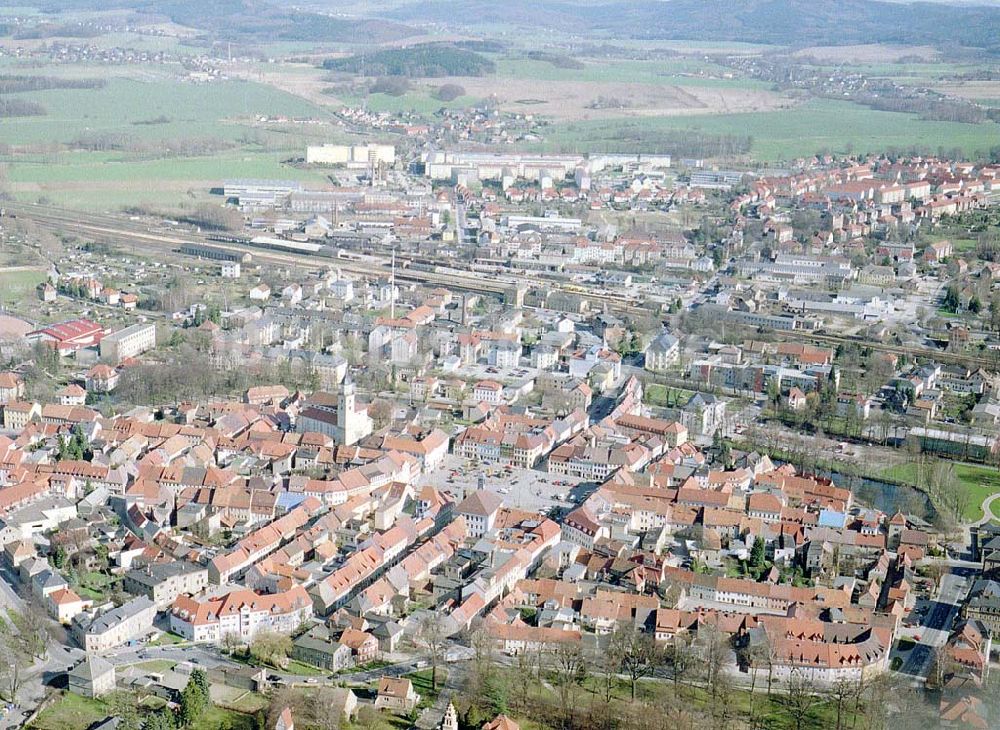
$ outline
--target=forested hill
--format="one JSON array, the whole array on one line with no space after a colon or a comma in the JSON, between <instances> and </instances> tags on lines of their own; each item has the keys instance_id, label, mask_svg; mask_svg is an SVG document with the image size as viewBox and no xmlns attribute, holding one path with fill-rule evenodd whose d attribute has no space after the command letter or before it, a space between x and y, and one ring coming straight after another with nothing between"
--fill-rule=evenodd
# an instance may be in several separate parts
<instances>
[{"instance_id":1,"label":"forested hill","mask_svg":"<svg viewBox=\"0 0 1000 730\"><path fill-rule=\"evenodd\" d=\"M200 31L212 39L245 42L296 41L342 43L383 43L397 41L417 34L416 30L384 18L340 17L300 10L285 2L265 0L24 0L23 5L37 7L47 13L66 11L126 10L135 12L149 19L162 18Z\"/></svg>"},{"instance_id":2,"label":"forested hill","mask_svg":"<svg viewBox=\"0 0 1000 730\"><path fill-rule=\"evenodd\" d=\"M482 76L494 72L494 63L478 53L448 44L432 43L397 49L389 49L345 58L329 59L323 64L325 69L375 76L431 77L464 76Z\"/></svg>"},{"instance_id":3,"label":"forested hill","mask_svg":"<svg viewBox=\"0 0 1000 730\"><path fill-rule=\"evenodd\" d=\"M457 27L465 25L510 24L531 27L551 27L566 32L649 39L680 39L714 41L736 41L797 46L875 43L924 44L989 48L1000 53L1000 8L920 3L905 4L862 0L611 0L605 3L562 0L509 0L500 4L489 0L415 0L389 12L387 16L404 23L432 22Z\"/></svg>"}]
</instances>

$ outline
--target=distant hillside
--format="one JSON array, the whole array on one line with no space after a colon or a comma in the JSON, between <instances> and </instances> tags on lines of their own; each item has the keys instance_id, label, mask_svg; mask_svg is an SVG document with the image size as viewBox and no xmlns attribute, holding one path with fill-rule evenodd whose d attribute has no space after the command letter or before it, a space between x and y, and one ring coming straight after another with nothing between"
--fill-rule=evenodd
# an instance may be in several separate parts
<instances>
[{"instance_id":1,"label":"distant hillside","mask_svg":"<svg viewBox=\"0 0 1000 730\"><path fill-rule=\"evenodd\" d=\"M176 23L197 29L215 39L245 42L292 41L343 43L382 43L400 40L415 35L417 31L400 23L380 19L334 17L290 8L287 4L261 0L27 0L23 4L38 7L46 12L93 10L131 10L141 14L167 18Z\"/></svg>"},{"instance_id":2,"label":"distant hillside","mask_svg":"<svg viewBox=\"0 0 1000 730\"><path fill-rule=\"evenodd\" d=\"M345 58L329 59L323 63L324 69L372 76L435 77L462 76L482 76L492 73L495 69L493 62L477 53L448 44L433 43L413 46L406 48L381 50L368 54L361 54Z\"/></svg>"},{"instance_id":3,"label":"distant hillside","mask_svg":"<svg viewBox=\"0 0 1000 730\"><path fill-rule=\"evenodd\" d=\"M904 4L863 0L611 0L605 3L575 2L568 0L509 0L500 4L489 0L432 0L410 3L386 14L395 20L412 23L432 22L456 27L489 24L505 24L549 28L571 32L646 39L678 39L712 41L736 41L798 46L873 43L953 45L974 46L1000 51L1000 7L950 6L927 2Z\"/></svg>"}]
</instances>

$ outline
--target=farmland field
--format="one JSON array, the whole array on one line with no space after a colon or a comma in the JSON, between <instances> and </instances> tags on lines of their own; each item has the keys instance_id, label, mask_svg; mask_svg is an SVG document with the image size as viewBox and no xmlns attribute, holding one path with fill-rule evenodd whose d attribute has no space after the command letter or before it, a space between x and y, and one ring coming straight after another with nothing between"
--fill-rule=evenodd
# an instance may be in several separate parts
<instances>
[{"instance_id":1,"label":"farmland field","mask_svg":"<svg viewBox=\"0 0 1000 730\"><path fill-rule=\"evenodd\" d=\"M563 81L605 83L633 83L663 85L699 86L750 89L768 89L769 85L761 82L729 77L732 73L731 69L701 60L683 58L657 61L610 61L598 63L581 60L583 68L564 68L544 60L522 59L501 59L497 61L497 78L552 81Z\"/></svg>"},{"instance_id":2,"label":"farmland field","mask_svg":"<svg viewBox=\"0 0 1000 730\"><path fill-rule=\"evenodd\" d=\"M154 76L148 80L112 77L103 89L34 91L17 96L42 102L48 112L46 116L3 120L4 142L10 146L0 161L6 165L7 187L16 198L28 201L43 199L59 204L85 208L113 208L158 200L166 204L190 200L231 177L286 178L322 182L322 174L282 164L285 159L302 156L309 141L334 141L343 134L333 125L260 122L261 117L326 119L328 112L304 99L263 84L244 81L224 81L201 85L183 82L169 76ZM55 145L82 146L90 148L69 150Z\"/></svg>"},{"instance_id":3,"label":"farmland field","mask_svg":"<svg viewBox=\"0 0 1000 730\"><path fill-rule=\"evenodd\" d=\"M553 125L541 147L551 150L612 150L641 149L645 151L669 151L670 134L679 130L695 130L706 134L748 136L752 139L751 153L755 158L766 161L776 161L828 151L841 153L883 151L894 147L904 149L915 147L932 151L957 147L968 155L983 154L1000 141L1000 123L977 124L925 121L915 115L871 110L848 102L819 100L806 103L794 109L772 112L674 117L651 117L643 120L627 119L584 121Z\"/></svg>"},{"instance_id":4,"label":"farmland field","mask_svg":"<svg viewBox=\"0 0 1000 730\"><path fill-rule=\"evenodd\" d=\"M157 201L174 203L206 196L211 188L219 186L225 178L235 177L295 179L320 183L325 179L321 172L296 168L282 163L287 154L252 150L233 150L211 156L148 160L129 160L115 154L75 152L60 153L45 161L22 162L9 165L9 188L18 199L29 202L44 198L56 204L89 209L108 209ZM300 147L294 153L303 154Z\"/></svg>"},{"instance_id":5,"label":"farmland field","mask_svg":"<svg viewBox=\"0 0 1000 730\"><path fill-rule=\"evenodd\" d=\"M452 109L470 107L482 99L468 95L461 96L449 102L444 102L432 96L437 86L441 85L439 80L434 80L438 83L431 84L426 88L416 88L411 91L399 96L383 94L371 94L365 98L349 96L339 97L343 103L351 105L360 105L364 103L370 111L395 113L400 112L413 112L424 115L433 113L442 108Z\"/></svg>"},{"instance_id":6,"label":"farmland field","mask_svg":"<svg viewBox=\"0 0 1000 730\"><path fill-rule=\"evenodd\" d=\"M83 136L110 133L125 135L131 139L150 141L170 139L215 137L226 140L238 140L245 132L244 125L260 115L297 117L326 116L326 112L302 99L261 84L237 81L223 81L204 84L194 84L163 77L148 81L112 77L103 89L60 89L17 94L20 99L40 102L48 112L45 116L5 119L3 142L9 145L58 142L69 143Z\"/></svg>"}]
</instances>

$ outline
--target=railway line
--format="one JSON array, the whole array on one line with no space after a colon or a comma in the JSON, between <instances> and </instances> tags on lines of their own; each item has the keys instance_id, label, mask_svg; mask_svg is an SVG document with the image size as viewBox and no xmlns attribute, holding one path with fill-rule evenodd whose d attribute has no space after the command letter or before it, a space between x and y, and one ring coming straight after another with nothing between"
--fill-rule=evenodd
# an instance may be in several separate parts
<instances>
[{"instance_id":1,"label":"railway line","mask_svg":"<svg viewBox=\"0 0 1000 730\"><path fill-rule=\"evenodd\" d=\"M999 357L986 357L969 353L959 353L927 347L916 347L897 345L869 340L864 340L851 336L835 335L796 330L782 332L782 337L811 343L828 345L835 348L840 345L852 344L882 352L914 358L928 358L944 363L961 365L975 368L996 369Z\"/></svg>"},{"instance_id":2,"label":"railway line","mask_svg":"<svg viewBox=\"0 0 1000 730\"><path fill-rule=\"evenodd\" d=\"M317 265L318 261L325 261L345 272L361 276L386 275L390 264L389 256L367 255L367 260L360 261L352 258L319 259L308 254L286 253L233 243L220 242L209 235L185 229L176 233L151 232L148 223L107 214L97 214L30 204L6 205L7 211L54 232L72 233L117 245L126 246L145 253L162 254L167 247L171 252L184 243L197 242L241 253L250 252L261 261L289 266L308 267ZM858 344L878 351L910 357L930 358L945 363L962 365L974 368L996 369L996 358L968 353L955 353L928 347L911 347L864 340L849 336L803 331L782 332L783 338L835 347L846 344ZM481 272L464 274L454 271L443 273L421 269L397 267L395 274L397 280L435 286L441 286L495 296L503 296L512 283ZM536 287L576 294L618 315L649 314L649 306L635 303L624 296L590 290L574 284L563 284L531 276L518 276L517 280Z\"/></svg>"},{"instance_id":3,"label":"railway line","mask_svg":"<svg viewBox=\"0 0 1000 730\"><path fill-rule=\"evenodd\" d=\"M175 234L152 232L146 223L116 216L19 203L6 207L11 213L53 232L72 233L149 253L162 253L167 246L171 251L185 243L196 242L241 253L250 252L262 261L305 267L316 264L316 257L303 253L285 253L253 246L219 241L217 237L185 229ZM395 275L397 280L454 288L477 293L502 296L513 283L481 272L466 274L397 267ZM624 296L590 290L576 285L563 285L535 277L518 276L519 281L544 289L556 289L578 295L620 314L645 313L648 309L631 301ZM368 255L376 267L350 259L327 259L345 272L361 275L385 274L390 264L389 256Z\"/></svg>"}]
</instances>

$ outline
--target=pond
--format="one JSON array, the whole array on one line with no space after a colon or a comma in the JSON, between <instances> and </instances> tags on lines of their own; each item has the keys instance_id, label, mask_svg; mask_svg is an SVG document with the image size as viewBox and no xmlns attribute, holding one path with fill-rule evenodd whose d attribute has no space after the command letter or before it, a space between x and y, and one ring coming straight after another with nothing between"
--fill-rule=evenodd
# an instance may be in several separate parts
<instances>
[{"instance_id":1,"label":"pond","mask_svg":"<svg viewBox=\"0 0 1000 730\"><path fill-rule=\"evenodd\" d=\"M934 507L926 494L912 486L878 479L874 479L845 474L838 472L827 472L820 475L831 479L837 486L850 489L858 502L890 515L900 512L918 517L928 522L932 521L935 515Z\"/></svg>"}]
</instances>

